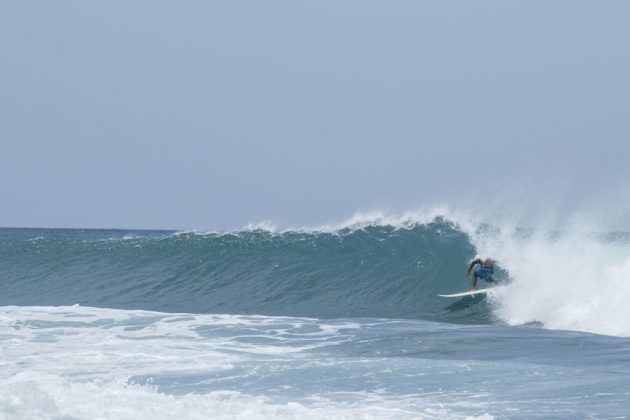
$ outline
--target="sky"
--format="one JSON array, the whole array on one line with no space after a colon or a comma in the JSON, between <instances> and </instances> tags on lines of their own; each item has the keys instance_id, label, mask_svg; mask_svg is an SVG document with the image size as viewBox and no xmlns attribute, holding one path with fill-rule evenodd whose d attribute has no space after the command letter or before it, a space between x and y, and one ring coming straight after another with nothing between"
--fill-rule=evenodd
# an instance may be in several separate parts
<instances>
[{"instance_id":1,"label":"sky","mask_svg":"<svg viewBox=\"0 0 630 420\"><path fill-rule=\"evenodd\" d=\"M615 220L630 228L630 69L630 2L622 1L247 1L0 1L0 226L47 227L231 229L266 220L290 227L340 221L356 213L376 210L402 212L444 204L460 209L489 207L504 212L525 208L563 218L580 208L596 208L603 219L613 210Z\"/></svg>"}]
</instances>

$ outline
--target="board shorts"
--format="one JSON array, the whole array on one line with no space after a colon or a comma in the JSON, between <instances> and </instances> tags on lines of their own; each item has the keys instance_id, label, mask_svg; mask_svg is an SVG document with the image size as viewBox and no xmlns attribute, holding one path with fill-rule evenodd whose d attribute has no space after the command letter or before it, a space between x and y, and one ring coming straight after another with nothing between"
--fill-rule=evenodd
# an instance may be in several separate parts
<instances>
[{"instance_id":1,"label":"board shorts","mask_svg":"<svg viewBox=\"0 0 630 420\"><path fill-rule=\"evenodd\" d=\"M494 269L491 267L482 267L484 266L477 268L474 272L478 279L479 278L489 281L491 280L494 273Z\"/></svg>"}]
</instances>

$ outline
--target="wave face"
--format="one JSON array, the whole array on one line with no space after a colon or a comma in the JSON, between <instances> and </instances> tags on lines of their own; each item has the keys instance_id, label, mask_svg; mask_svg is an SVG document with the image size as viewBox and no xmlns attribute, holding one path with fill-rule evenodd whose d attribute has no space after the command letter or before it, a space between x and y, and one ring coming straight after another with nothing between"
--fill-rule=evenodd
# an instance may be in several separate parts
<instances>
[{"instance_id":1,"label":"wave face","mask_svg":"<svg viewBox=\"0 0 630 420\"><path fill-rule=\"evenodd\" d=\"M363 317L415 318L428 320L485 323L492 318L487 304L481 300L450 305L437 294L467 289L469 281L463 277L467 262L476 253L466 234L449 221L437 217L432 222L401 227L378 225L323 231L293 231L274 233L262 229L223 234L155 232L46 230L3 230L0 245L2 272L0 303L7 305L83 305L125 309L140 309L170 312L254 314L300 316L323 318Z\"/></svg>"}]
</instances>

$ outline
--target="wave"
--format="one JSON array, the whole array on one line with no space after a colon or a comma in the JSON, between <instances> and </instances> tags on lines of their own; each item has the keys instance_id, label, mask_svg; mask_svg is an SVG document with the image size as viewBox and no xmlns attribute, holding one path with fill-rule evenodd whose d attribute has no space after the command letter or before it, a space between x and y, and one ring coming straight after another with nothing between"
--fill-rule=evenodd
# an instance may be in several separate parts
<instances>
[{"instance_id":1,"label":"wave","mask_svg":"<svg viewBox=\"0 0 630 420\"><path fill-rule=\"evenodd\" d=\"M427 224L408 224L403 228L390 225L364 224L360 227L343 227L326 231L288 231L276 233L261 229L254 229L228 233L181 233L144 236L140 233L119 232L118 239L110 232L102 232L103 239L62 236L33 231L36 242L21 238L3 239L0 258L4 264L1 297L2 304L23 305L84 305L126 309L142 309L172 312L253 314L301 316L324 318L343 317L396 317L465 322L490 322L490 313L485 304L449 307L436 295L466 288L468 283L463 276L466 262L476 254L466 235L451 222L439 217Z\"/></svg>"},{"instance_id":2,"label":"wave","mask_svg":"<svg viewBox=\"0 0 630 420\"><path fill-rule=\"evenodd\" d=\"M444 211L429 213L408 213L396 218L383 213L361 214L339 225L280 230L267 222L234 232L98 231L3 230L0 234L0 259L2 266L0 305L81 305L174 312L282 315L323 318L360 317L409 318L443 322L472 323L504 322L510 324L539 323L547 328L577 330L630 337L629 310L626 303L630 298L630 234L620 233L596 234L518 228L509 224L499 226L475 222L469 216ZM436 295L467 289L469 282L463 274L469 260L476 256L491 257L498 261L498 278L508 285L486 299L448 300Z\"/></svg>"}]
</instances>

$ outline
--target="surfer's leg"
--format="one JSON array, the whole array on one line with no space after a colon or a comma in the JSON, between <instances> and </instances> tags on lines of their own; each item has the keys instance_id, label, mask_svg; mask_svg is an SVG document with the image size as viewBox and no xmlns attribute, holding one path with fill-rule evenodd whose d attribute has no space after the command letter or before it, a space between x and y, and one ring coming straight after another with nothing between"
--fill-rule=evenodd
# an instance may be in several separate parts
<instances>
[{"instance_id":1,"label":"surfer's leg","mask_svg":"<svg viewBox=\"0 0 630 420\"><path fill-rule=\"evenodd\" d=\"M477 276L478 275L474 272L473 271L472 278L472 285L471 290L476 290Z\"/></svg>"}]
</instances>

